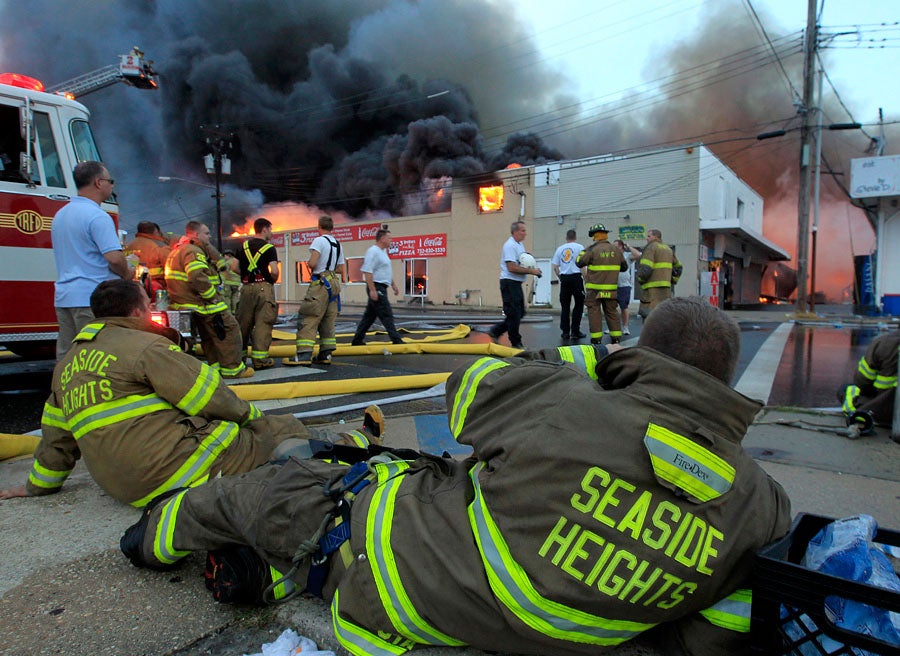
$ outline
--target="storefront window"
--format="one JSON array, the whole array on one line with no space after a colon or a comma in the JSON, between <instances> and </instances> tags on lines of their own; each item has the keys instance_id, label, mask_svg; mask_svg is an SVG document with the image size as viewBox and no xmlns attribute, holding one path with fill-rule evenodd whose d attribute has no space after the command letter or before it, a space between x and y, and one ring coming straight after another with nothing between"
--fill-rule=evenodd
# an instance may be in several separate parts
<instances>
[{"instance_id":1,"label":"storefront window","mask_svg":"<svg viewBox=\"0 0 900 656\"><path fill-rule=\"evenodd\" d=\"M361 268L364 261L364 257L357 257L355 258L346 258L345 263L346 261L347 278L350 283L359 283L365 281Z\"/></svg>"},{"instance_id":2,"label":"storefront window","mask_svg":"<svg viewBox=\"0 0 900 656\"><path fill-rule=\"evenodd\" d=\"M426 297L428 294L428 268L426 259L410 259L404 261L405 280L404 289L405 296Z\"/></svg>"}]
</instances>

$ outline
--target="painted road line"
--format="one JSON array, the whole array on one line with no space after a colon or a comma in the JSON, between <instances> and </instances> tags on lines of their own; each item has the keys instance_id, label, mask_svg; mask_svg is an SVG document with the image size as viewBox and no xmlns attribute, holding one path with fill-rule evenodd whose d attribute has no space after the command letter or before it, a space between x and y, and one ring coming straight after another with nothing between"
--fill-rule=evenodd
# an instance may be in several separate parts
<instances>
[{"instance_id":1,"label":"painted road line","mask_svg":"<svg viewBox=\"0 0 900 656\"><path fill-rule=\"evenodd\" d=\"M765 404L769 398L784 348L794 323L781 323L778 328L770 335L758 350L753 359L747 367L735 387L737 391L751 398L759 400Z\"/></svg>"}]
</instances>

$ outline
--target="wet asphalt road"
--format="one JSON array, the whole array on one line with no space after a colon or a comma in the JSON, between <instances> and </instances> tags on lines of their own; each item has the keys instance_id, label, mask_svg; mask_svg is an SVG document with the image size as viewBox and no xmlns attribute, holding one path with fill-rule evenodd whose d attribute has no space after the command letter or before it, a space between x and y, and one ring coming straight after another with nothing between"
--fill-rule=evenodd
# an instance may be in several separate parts
<instances>
[{"instance_id":1,"label":"wet asphalt road","mask_svg":"<svg viewBox=\"0 0 900 656\"><path fill-rule=\"evenodd\" d=\"M837 406L835 393L839 385L849 380L868 343L879 334L876 330L844 327L794 325L783 352L768 405L812 408ZM0 358L0 432L18 434L38 429L43 404L48 394L53 361L27 360L13 356ZM358 378L450 371L471 361L474 356L456 355L385 355L353 357L335 361L330 370L322 369L321 379ZM469 343L490 342L486 331L501 317L491 314L457 316L417 315L405 308L396 308L398 329L437 328L465 323L473 327L470 335L463 341ZM558 326L558 315L533 313L526 316L521 329L524 345L532 349L554 347L563 344ZM767 322L741 322L742 348L735 380L739 378L762 344L779 325L777 321ZM338 333L351 333L354 328L356 315L347 313L338 324ZM636 339L640 332L641 319L633 318L630 323L631 338ZM364 395L355 395L355 400L370 400ZM587 331L586 317L582 323L582 330ZM376 336L369 339L370 343L382 339ZM505 335L499 343L509 344ZM320 404L327 408L328 400ZM307 404L304 409L316 408ZM287 408L279 412L295 411Z\"/></svg>"}]
</instances>

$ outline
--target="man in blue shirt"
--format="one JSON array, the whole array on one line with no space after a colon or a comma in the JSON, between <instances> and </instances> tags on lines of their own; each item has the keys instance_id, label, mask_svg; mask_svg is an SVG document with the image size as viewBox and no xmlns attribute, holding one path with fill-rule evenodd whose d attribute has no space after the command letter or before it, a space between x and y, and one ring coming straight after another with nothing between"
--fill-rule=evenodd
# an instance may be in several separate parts
<instances>
[{"instance_id":1,"label":"man in blue shirt","mask_svg":"<svg viewBox=\"0 0 900 656\"><path fill-rule=\"evenodd\" d=\"M51 236L57 272L54 303L59 326L56 353L58 361L67 353L76 334L94 317L90 309L90 296L100 282L117 278L129 279L132 273L126 260L111 216L99 206L112 195L114 182L105 166L101 162L87 161L78 164L72 173L79 194L55 214L51 229Z\"/></svg>"}]
</instances>

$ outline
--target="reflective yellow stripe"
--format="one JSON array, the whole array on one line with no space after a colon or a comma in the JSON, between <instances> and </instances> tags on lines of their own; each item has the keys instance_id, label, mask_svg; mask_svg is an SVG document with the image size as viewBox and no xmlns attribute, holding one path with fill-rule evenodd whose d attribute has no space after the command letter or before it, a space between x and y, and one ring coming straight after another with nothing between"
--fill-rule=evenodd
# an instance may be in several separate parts
<instances>
[{"instance_id":1,"label":"reflective yellow stripe","mask_svg":"<svg viewBox=\"0 0 900 656\"><path fill-rule=\"evenodd\" d=\"M255 255L250 252L249 240L244 243L243 248L248 261L248 272L252 273L258 269L258 263L260 258L263 253L273 248L271 243L264 244Z\"/></svg>"},{"instance_id":2,"label":"reflective yellow stripe","mask_svg":"<svg viewBox=\"0 0 900 656\"><path fill-rule=\"evenodd\" d=\"M232 422L221 421L217 427L199 444L197 448L175 473L161 485L144 497L130 504L136 507L142 507L154 498L167 491L181 487L188 487L206 475L209 469L222 452L231 444L240 431L238 425Z\"/></svg>"},{"instance_id":3,"label":"reflective yellow stripe","mask_svg":"<svg viewBox=\"0 0 900 656\"><path fill-rule=\"evenodd\" d=\"M154 277L164 275L164 271L163 267L149 267L148 270L149 275Z\"/></svg>"},{"instance_id":4,"label":"reflective yellow stripe","mask_svg":"<svg viewBox=\"0 0 900 656\"><path fill-rule=\"evenodd\" d=\"M72 470L59 471L49 469L41 465L36 460L32 466L28 481L36 487L47 489L53 489L60 488L68 477Z\"/></svg>"},{"instance_id":5,"label":"reflective yellow stripe","mask_svg":"<svg viewBox=\"0 0 900 656\"><path fill-rule=\"evenodd\" d=\"M898 380L897 376L892 376L878 375L875 380L874 385L875 389L885 390L890 389L898 386Z\"/></svg>"},{"instance_id":6,"label":"reflective yellow stripe","mask_svg":"<svg viewBox=\"0 0 900 656\"><path fill-rule=\"evenodd\" d=\"M218 373L203 362L201 369L192 386L176 404L176 406L187 414L194 416L200 413L206 406L214 394L221 379Z\"/></svg>"},{"instance_id":7,"label":"reflective yellow stripe","mask_svg":"<svg viewBox=\"0 0 900 656\"><path fill-rule=\"evenodd\" d=\"M659 425L649 423L644 439L644 443L650 455L652 465L657 476L681 489L702 502L717 498L730 490L734 480L735 469L725 460L688 438Z\"/></svg>"},{"instance_id":8,"label":"reflective yellow stripe","mask_svg":"<svg viewBox=\"0 0 900 656\"><path fill-rule=\"evenodd\" d=\"M263 414L253 403L249 403L250 407L250 411L248 416L246 420L244 421L244 425L249 422L259 418L263 416Z\"/></svg>"},{"instance_id":9,"label":"reflective yellow stripe","mask_svg":"<svg viewBox=\"0 0 900 656\"><path fill-rule=\"evenodd\" d=\"M416 610L403 585L393 552L391 541L393 518L396 497L403 479L400 474L410 466L405 461L375 465L378 481L366 518L366 549L381 603L397 634L419 643L436 645L459 646L463 643L448 636L426 622Z\"/></svg>"},{"instance_id":10,"label":"reflective yellow stripe","mask_svg":"<svg viewBox=\"0 0 900 656\"><path fill-rule=\"evenodd\" d=\"M868 363L864 356L863 358L860 359L858 366L858 371L862 376L871 381L876 378L877 373Z\"/></svg>"},{"instance_id":11,"label":"reflective yellow stripe","mask_svg":"<svg viewBox=\"0 0 900 656\"><path fill-rule=\"evenodd\" d=\"M405 641L401 644L395 644L341 617L339 612L340 594L336 590L331 606L333 629L336 636L343 647L355 656L398 656L404 654L412 648L413 644L409 644Z\"/></svg>"},{"instance_id":12,"label":"reflective yellow stripe","mask_svg":"<svg viewBox=\"0 0 900 656\"><path fill-rule=\"evenodd\" d=\"M251 349L250 354L251 358L256 359L264 359L268 357L268 351L258 350Z\"/></svg>"},{"instance_id":13,"label":"reflective yellow stripe","mask_svg":"<svg viewBox=\"0 0 900 656\"><path fill-rule=\"evenodd\" d=\"M189 280L187 274L181 271L170 269L167 267L165 272L165 276L166 280L173 280L183 282L188 282Z\"/></svg>"},{"instance_id":14,"label":"reflective yellow stripe","mask_svg":"<svg viewBox=\"0 0 900 656\"><path fill-rule=\"evenodd\" d=\"M311 339L296 339L296 345L299 351L311 351L315 344L315 340Z\"/></svg>"},{"instance_id":15,"label":"reflective yellow stripe","mask_svg":"<svg viewBox=\"0 0 900 656\"><path fill-rule=\"evenodd\" d=\"M498 527L491 516L480 487L479 472L485 467L485 463L479 461L469 472L474 488L475 498L468 508L470 522L490 585L497 600L531 628L551 638L580 643L600 645L617 645L630 639L655 625L630 621L603 618L542 597L531 582L527 573L514 559Z\"/></svg>"},{"instance_id":16,"label":"reflective yellow stripe","mask_svg":"<svg viewBox=\"0 0 900 656\"><path fill-rule=\"evenodd\" d=\"M671 287L671 281L653 281L651 282L642 283L642 288L645 289L663 287Z\"/></svg>"},{"instance_id":17,"label":"reflective yellow stripe","mask_svg":"<svg viewBox=\"0 0 900 656\"><path fill-rule=\"evenodd\" d=\"M198 259L188 263L184 268L185 273L189 274L192 272L200 270L207 271L208 267L207 263Z\"/></svg>"},{"instance_id":18,"label":"reflective yellow stripe","mask_svg":"<svg viewBox=\"0 0 900 656\"><path fill-rule=\"evenodd\" d=\"M85 325L72 341L92 341L100 331L105 327L105 323L90 323Z\"/></svg>"},{"instance_id":19,"label":"reflective yellow stripe","mask_svg":"<svg viewBox=\"0 0 900 656\"><path fill-rule=\"evenodd\" d=\"M462 431L469 407L473 401L477 390L477 386L484 377L491 372L510 365L506 363L491 357L484 357L477 361L466 370L454 399L450 422L451 433L457 438Z\"/></svg>"},{"instance_id":20,"label":"reflective yellow stripe","mask_svg":"<svg viewBox=\"0 0 900 656\"><path fill-rule=\"evenodd\" d=\"M708 608L699 613L712 624L725 629L741 633L750 633L751 615L752 591L748 589L740 589Z\"/></svg>"},{"instance_id":21,"label":"reflective yellow stripe","mask_svg":"<svg viewBox=\"0 0 900 656\"><path fill-rule=\"evenodd\" d=\"M286 596L294 591L295 585L293 581L286 579L273 588L273 597L275 600L282 599ZM283 574L269 564L269 570L272 582L276 581L282 578Z\"/></svg>"},{"instance_id":22,"label":"reflective yellow stripe","mask_svg":"<svg viewBox=\"0 0 900 656\"><path fill-rule=\"evenodd\" d=\"M848 414L853 413L856 409L856 400L860 392L860 388L854 385L849 385L845 388L845 392L842 407L842 411Z\"/></svg>"},{"instance_id":23,"label":"reflective yellow stripe","mask_svg":"<svg viewBox=\"0 0 900 656\"><path fill-rule=\"evenodd\" d=\"M68 430L68 423L61 409L54 406L49 403L45 403L41 420L42 425Z\"/></svg>"},{"instance_id":24,"label":"reflective yellow stripe","mask_svg":"<svg viewBox=\"0 0 900 656\"><path fill-rule=\"evenodd\" d=\"M574 346L558 347L558 351L562 360L576 365L579 370L584 372L593 379L597 380L596 366L597 362L595 349L591 346L585 345Z\"/></svg>"},{"instance_id":25,"label":"reflective yellow stripe","mask_svg":"<svg viewBox=\"0 0 900 656\"><path fill-rule=\"evenodd\" d=\"M172 564L191 553L190 551L182 551L174 549L173 542L177 513L186 490L176 495L172 499L165 502L156 529L153 547L154 556L161 564Z\"/></svg>"},{"instance_id":26,"label":"reflective yellow stripe","mask_svg":"<svg viewBox=\"0 0 900 656\"><path fill-rule=\"evenodd\" d=\"M73 416L69 422L69 429L77 440L92 430L114 424L124 420L153 413L162 410L174 408L170 403L155 394L147 395L130 395L117 400L99 404L89 407Z\"/></svg>"},{"instance_id":27,"label":"reflective yellow stripe","mask_svg":"<svg viewBox=\"0 0 900 656\"><path fill-rule=\"evenodd\" d=\"M588 265L587 269L590 271L614 271L618 273L620 270L620 265L616 264L611 265Z\"/></svg>"},{"instance_id":28,"label":"reflective yellow stripe","mask_svg":"<svg viewBox=\"0 0 900 656\"><path fill-rule=\"evenodd\" d=\"M206 316L225 311L229 308L222 300L216 303L207 305L202 305L191 303L173 303L172 305L173 309L182 310L190 310L202 315Z\"/></svg>"},{"instance_id":29,"label":"reflective yellow stripe","mask_svg":"<svg viewBox=\"0 0 900 656\"><path fill-rule=\"evenodd\" d=\"M617 284L609 284L589 283L585 283L585 289L594 289L608 291L614 291L618 289Z\"/></svg>"},{"instance_id":30,"label":"reflective yellow stripe","mask_svg":"<svg viewBox=\"0 0 900 656\"><path fill-rule=\"evenodd\" d=\"M346 435L351 438L356 445L361 448L366 448L369 444L369 440L366 435L359 431L355 430L347 431Z\"/></svg>"}]
</instances>

